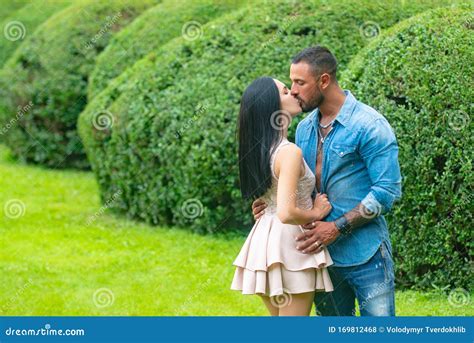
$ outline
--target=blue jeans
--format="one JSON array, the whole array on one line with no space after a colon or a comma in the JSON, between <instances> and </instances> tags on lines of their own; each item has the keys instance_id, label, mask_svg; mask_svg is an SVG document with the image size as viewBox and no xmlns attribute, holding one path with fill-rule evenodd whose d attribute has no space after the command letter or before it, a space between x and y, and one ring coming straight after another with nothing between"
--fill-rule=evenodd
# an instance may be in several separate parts
<instances>
[{"instance_id":1,"label":"blue jeans","mask_svg":"<svg viewBox=\"0 0 474 343\"><path fill-rule=\"evenodd\" d=\"M316 292L314 302L316 306L316 314L324 316L355 316L355 299L357 298L361 316L395 316L395 301L394 293L395 289L394 278L394 266L392 257L385 241L382 242L377 251L366 263L360 265L347 267L340 267L330 266L328 269L334 288L334 292Z\"/></svg>"}]
</instances>

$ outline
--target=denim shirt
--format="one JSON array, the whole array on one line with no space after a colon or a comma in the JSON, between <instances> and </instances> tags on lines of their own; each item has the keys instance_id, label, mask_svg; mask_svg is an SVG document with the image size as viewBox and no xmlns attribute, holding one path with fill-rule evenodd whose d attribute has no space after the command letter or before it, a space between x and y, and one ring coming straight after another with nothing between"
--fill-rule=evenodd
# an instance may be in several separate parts
<instances>
[{"instance_id":1,"label":"denim shirt","mask_svg":"<svg viewBox=\"0 0 474 343\"><path fill-rule=\"evenodd\" d=\"M374 255L382 241L386 241L390 252L391 248L386 220L383 215L391 209L394 202L401 197L401 177L398 159L398 146L394 132L387 120L374 109L360 102L348 91L344 91L346 95L344 103L336 117L332 129L326 137L323 145L321 187L320 193L326 193L333 209L323 221L333 221L357 206L360 202L374 214L369 212L365 215L372 219L368 224L355 228L349 235L341 235L327 247L336 266L353 266L365 263ZM315 173L318 135L319 109L316 109L300 122L296 131L296 143L302 150L306 163ZM317 194L315 188L313 195Z\"/></svg>"}]
</instances>

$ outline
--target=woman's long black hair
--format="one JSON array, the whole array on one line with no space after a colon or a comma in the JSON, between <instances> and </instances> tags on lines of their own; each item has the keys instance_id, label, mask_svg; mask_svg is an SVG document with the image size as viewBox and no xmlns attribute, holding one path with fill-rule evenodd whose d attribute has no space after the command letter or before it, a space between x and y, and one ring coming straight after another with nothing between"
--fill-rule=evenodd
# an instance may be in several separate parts
<instances>
[{"instance_id":1,"label":"woman's long black hair","mask_svg":"<svg viewBox=\"0 0 474 343\"><path fill-rule=\"evenodd\" d=\"M239 154L240 189L244 199L254 199L259 197L265 193L271 186L272 180L270 165L271 147L275 148L282 138L282 130L271 123L275 121L275 116L280 110L280 96L278 88L274 80L270 77L261 77L252 82L247 88L242 96L238 122Z\"/></svg>"}]
</instances>

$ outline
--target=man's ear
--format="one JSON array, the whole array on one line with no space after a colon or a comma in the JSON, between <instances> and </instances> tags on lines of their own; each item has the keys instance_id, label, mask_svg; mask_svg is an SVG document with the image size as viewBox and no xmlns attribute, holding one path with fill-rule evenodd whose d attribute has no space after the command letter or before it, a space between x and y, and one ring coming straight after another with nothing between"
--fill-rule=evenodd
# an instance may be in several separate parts
<instances>
[{"instance_id":1,"label":"man's ear","mask_svg":"<svg viewBox=\"0 0 474 343\"><path fill-rule=\"evenodd\" d=\"M331 81L331 76L327 73L323 73L321 76L320 81L321 79L321 89L325 89L330 85Z\"/></svg>"}]
</instances>

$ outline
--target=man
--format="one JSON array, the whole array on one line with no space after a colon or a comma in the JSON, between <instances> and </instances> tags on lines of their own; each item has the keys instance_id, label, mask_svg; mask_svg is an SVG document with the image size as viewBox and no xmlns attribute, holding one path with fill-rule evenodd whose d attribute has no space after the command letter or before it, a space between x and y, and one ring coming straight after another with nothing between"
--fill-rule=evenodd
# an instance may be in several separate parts
<instances>
[{"instance_id":1,"label":"man","mask_svg":"<svg viewBox=\"0 0 474 343\"><path fill-rule=\"evenodd\" d=\"M326 193L334 209L324 221L316 221L305 225L306 232L297 237L297 248L305 254L317 253L326 245L334 262L329 271L335 290L327 293L316 293L315 299L316 311L322 315L330 316L339 315L346 316L355 315L355 299L357 298L361 316L395 316L394 285L394 274L391 245L386 221L383 216L401 196L401 178L398 160L398 146L393 130L386 119L374 109L356 100L350 92L341 90L337 80L337 62L332 53L325 47L317 46L303 50L293 58L290 70L290 77L292 81L291 94L298 99L304 112L312 112L298 124L295 143L302 149L305 160L314 172L316 179L316 192ZM266 205L258 199L252 204L255 220L262 215Z\"/></svg>"}]
</instances>

